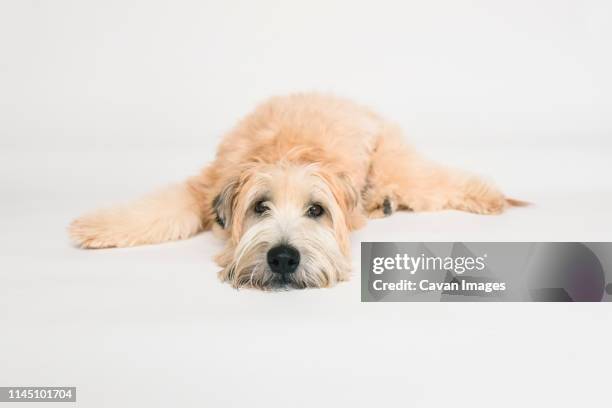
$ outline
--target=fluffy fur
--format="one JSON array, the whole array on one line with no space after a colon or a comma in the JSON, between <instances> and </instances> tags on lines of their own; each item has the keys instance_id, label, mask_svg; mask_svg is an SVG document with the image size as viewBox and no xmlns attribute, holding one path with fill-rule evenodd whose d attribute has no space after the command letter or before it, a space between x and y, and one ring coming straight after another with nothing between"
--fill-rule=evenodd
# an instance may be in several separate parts
<instances>
[{"instance_id":1,"label":"fluffy fur","mask_svg":"<svg viewBox=\"0 0 612 408\"><path fill-rule=\"evenodd\" d=\"M258 107L223 138L214 161L197 176L130 204L97 211L76 220L70 225L70 235L76 244L85 248L123 247L184 239L210 228L226 240L226 247L216 260L221 267L220 278L236 287L253 287L266 289L288 284L294 287L329 287L350 277L349 232L363 225L366 219L387 216L398 210L427 211L454 209L483 214L498 214L511 205L521 205L519 201L507 199L496 188L477 177L443 167L425 159L403 141L400 129L366 108L343 99L321 94L296 94L271 99ZM289 277L280 278L271 272L266 262L266 252L277 244L288 244L298 249L302 257L298 269ZM308 217L311 205L320 205L324 212L319 218ZM253 210L258 204L265 207L264 214Z\"/></svg>"}]
</instances>

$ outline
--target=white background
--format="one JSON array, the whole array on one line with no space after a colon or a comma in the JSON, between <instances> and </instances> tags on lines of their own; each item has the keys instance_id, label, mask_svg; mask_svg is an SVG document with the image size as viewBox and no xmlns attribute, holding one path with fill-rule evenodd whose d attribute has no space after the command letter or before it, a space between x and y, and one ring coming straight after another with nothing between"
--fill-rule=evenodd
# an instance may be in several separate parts
<instances>
[{"instance_id":1,"label":"white background","mask_svg":"<svg viewBox=\"0 0 612 408\"><path fill-rule=\"evenodd\" d=\"M608 1L434 1L374 2L61 1L5 0L0 7L0 385L77 385L79 406L383 406L395 403L419 406L589 406L608 402L612 310L607 305L519 304L361 304L359 300L359 243L363 241L610 240L612 189L612 52L612 7ZM71 247L64 232L69 220L86 210L132 198L155 187L192 175L212 157L219 137L256 103L274 94L309 90L331 91L367 104L404 126L408 138L430 157L492 177L509 195L534 202L534 206L492 218L459 213L401 214L371 223L353 236L355 279L332 289L270 293L234 290L218 282L212 257L222 245L208 234L164 246L84 252Z\"/></svg>"}]
</instances>

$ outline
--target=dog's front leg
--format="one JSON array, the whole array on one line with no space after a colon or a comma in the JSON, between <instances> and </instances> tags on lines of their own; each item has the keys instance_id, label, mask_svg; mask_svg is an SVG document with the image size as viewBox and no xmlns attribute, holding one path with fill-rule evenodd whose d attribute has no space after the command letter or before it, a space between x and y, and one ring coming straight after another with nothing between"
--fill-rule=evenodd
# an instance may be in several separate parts
<instances>
[{"instance_id":1,"label":"dog's front leg","mask_svg":"<svg viewBox=\"0 0 612 408\"><path fill-rule=\"evenodd\" d=\"M363 193L364 207L370 219L388 216L397 210L420 211L436 211L446 209L453 209L482 214L498 214L511 205L524 205L520 201L508 199L493 185L475 176L456 170L446 168L425 159L412 148L404 143L398 129L390 128L379 137L377 146L371 157L370 170L368 176L367 188Z\"/></svg>"},{"instance_id":2,"label":"dog's front leg","mask_svg":"<svg viewBox=\"0 0 612 408\"><path fill-rule=\"evenodd\" d=\"M206 218L207 211L206 206L207 200L203 197L199 187L199 179L195 178L181 184L171 186L148 196L127 204L99 210L83 216L72 222L69 228L70 237L76 245L85 248L95 248L126 247L139 245L159 243L187 238L194 235L206 227L209 223Z\"/></svg>"}]
</instances>

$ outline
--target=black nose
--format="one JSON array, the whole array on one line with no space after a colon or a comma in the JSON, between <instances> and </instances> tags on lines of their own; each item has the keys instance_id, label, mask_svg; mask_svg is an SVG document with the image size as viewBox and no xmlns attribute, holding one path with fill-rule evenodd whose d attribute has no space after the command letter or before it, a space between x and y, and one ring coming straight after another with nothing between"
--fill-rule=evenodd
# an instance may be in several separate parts
<instances>
[{"instance_id":1,"label":"black nose","mask_svg":"<svg viewBox=\"0 0 612 408\"><path fill-rule=\"evenodd\" d=\"M267 254L267 261L272 271L281 274L286 274L295 272L300 262L300 253L294 247L287 245L279 245L269 250Z\"/></svg>"}]
</instances>

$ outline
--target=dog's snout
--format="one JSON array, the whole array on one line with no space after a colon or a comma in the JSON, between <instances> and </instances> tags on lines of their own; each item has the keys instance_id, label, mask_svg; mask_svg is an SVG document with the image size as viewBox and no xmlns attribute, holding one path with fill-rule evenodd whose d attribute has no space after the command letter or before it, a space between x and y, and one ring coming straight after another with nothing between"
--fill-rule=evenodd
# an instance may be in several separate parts
<instances>
[{"instance_id":1,"label":"dog's snout","mask_svg":"<svg viewBox=\"0 0 612 408\"><path fill-rule=\"evenodd\" d=\"M293 273L298 267L300 260L300 254L298 250L291 246L287 245L280 245L274 247L267 252L267 262L273 272L282 274Z\"/></svg>"}]
</instances>

